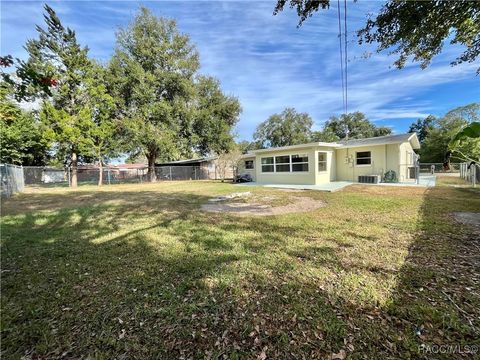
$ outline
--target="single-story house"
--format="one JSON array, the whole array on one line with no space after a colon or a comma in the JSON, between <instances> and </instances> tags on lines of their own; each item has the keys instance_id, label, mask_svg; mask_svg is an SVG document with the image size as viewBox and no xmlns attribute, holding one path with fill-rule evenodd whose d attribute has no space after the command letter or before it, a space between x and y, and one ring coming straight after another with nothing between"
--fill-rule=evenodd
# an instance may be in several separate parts
<instances>
[{"instance_id":1,"label":"single-story house","mask_svg":"<svg viewBox=\"0 0 480 360\"><path fill-rule=\"evenodd\" d=\"M331 143L318 142L274 148L255 150L243 155L239 169L239 173L249 173L255 182L265 184L290 184L315 185L335 181L370 182L380 182L387 171L394 170L399 182L414 181L417 156L414 151L421 147L416 133L408 133L406 134L392 135L370 138L339 141Z\"/></svg>"}]
</instances>

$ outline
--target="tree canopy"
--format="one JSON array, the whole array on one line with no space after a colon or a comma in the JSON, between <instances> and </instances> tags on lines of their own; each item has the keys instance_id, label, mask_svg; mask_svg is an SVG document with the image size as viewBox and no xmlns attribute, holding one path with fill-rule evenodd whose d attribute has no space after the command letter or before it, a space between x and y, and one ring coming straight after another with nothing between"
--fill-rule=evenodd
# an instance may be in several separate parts
<instances>
[{"instance_id":1,"label":"tree canopy","mask_svg":"<svg viewBox=\"0 0 480 360\"><path fill-rule=\"evenodd\" d=\"M26 164L44 162L33 155L34 147L42 150L44 156L54 153L56 160L72 167L72 186L76 186L76 170L78 161L96 162L102 175L102 165L112 157L126 153L131 158L144 157L148 160L150 179L155 180L154 164L157 159L165 161L187 156L225 153L234 146L232 131L242 110L238 98L223 93L219 81L212 77L199 74L199 55L188 36L179 31L174 20L154 16L147 8L141 7L130 25L118 31L115 51L107 67L88 57L88 48L79 44L74 30L64 26L53 9L45 4L45 27L37 26L38 37L27 41L25 47L29 55L26 61L7 56L0 57L2 88L1 100L2 114L2 161ZM39 101L40 109L36 117L20 109L17 101ZM16 66L12 74L4 70Z\"/></svg>"},{"instance_id":2,"label":"tree canopy","mask_svg":"<svg viewBox=\"0 0 480 360\"><path fill-rule=\"evenodd\" d=\"M17 103L8 97L10 92L7 84L3 83L0 87L0 142L1 146L0 157L0 162L5 163L29 166L38 166L45 165L48 160L48 150L50 147L50 139L46 136L45 129L38 120L36 114L21 109Z\"/></svg>"},{"instance_id":3,"label":"tree canopy","mask_svg":"<svg viewBox=\"0 0 480 360\"><path fill-rule=\"evenodd\" d=\"M307 113L298 113L294 108L286 108L282 113L272 115L265 121L258 125L253 136L254 140L263 148L287 146L305 143L310 141L313 121Z\"/></svg>"},{"instance_id":4,"label":"tree canopy","mask_svg":"<svg viewBox=\"0 0 480 360\"><path fill-rule=\"evenodd\" d=\"M21 62L17 69L18 77L29 84L28 89L29 95L43 100L41 115L42 121L48 126L49 134L58 146L58 154L65 154L72 169L72 187L77 186L77 167L78 157L82 149L88 145L88 133L92 125L92 118L87 106L86 83L89 76L92 63L88 56L88 48L80 45L73 30L64 27L53 9L45 4L45 18L46 29L37 25L38 39L28 40L25 47L29 56L27 62ZM52 90L45 92L43 87L36 87L34 83L28 83L32 73L41 74L49 73Z\"/></svg>"},{"instance_id":5,"label":"tree canopy","mask_svg":"<svg viewBox=\"0 0 480 360\"><path fill-rule=\"evenodd\" d=\"M447 1L449 0L429 1L390 0L384 3L379 12L368 19L365 26L357 32L359 43L372 43L377 44L377 52L386 50L398 57L394 64L397 68L403 68L409 58L420 63L422 68L427 67L435 55L441 52L445 42L462 45L463 49L456 59L452 60L452 66L465 62L474 62L480 54L480 2L467 0ZM330 0L278 0L273 14L279 13L288 4L291 8L295 8L300 19L299 25L320 9L328 9L331 4Z\"/></svg>"},{"instance_id":6,"label":"tree canopy","mask_svg":"<svg viewBox=\"0 0 480 360\"><path fill-rule=\"evenodd\" d=\"M122 119L127 135L131 140L131 152L144 155L148 161L150 179L155 180L154 164L156 160L166 161L190 155L194 152L204 154L210 151L220 151L228 149L233 143L231 131L238 119L240 105L236 98L224 95L221 91L219 82L212 78L197 75L200 66L198 53L188 36L179 32L174 20L154 16L147 8L142 7L130 25L117 33L117 45L110 66L111 89L116 100L117 114Z\"/></svg>"},{"instance_id":7,"label":"tree canopy","mask_svg":"<svg viewBox=\"0 0 480 360\"><path fill-rule=\"evenodd\" d=\"M420 158L422 162L443 162L448 151L451 150L450 143L461 130L480 120L480 103L474 103L459 107L449 111L443 116L436 119L430 132L428 133L420 150ZM460 139L463 141L459 141L455 145L452 158L457 160L476 159L480 159L480 139L467 137Z\"/></svg>"},{"instance_id":8,"label":"tree canopy","mask_svg":"<svg viewBox=\"0 0 480 360\"><path fill-rule=\"evenodd\" d=\"M426 138L430 132L434 127L434 122L435 124L436 118L432 115L430 115L423 119L417 119L417 121L411 124L408 131L411 132L416 132L416 133L421 144L423 144Z\"/></svg>"},{"instance_id":9,"label":"tree canopy","mask_svg":"<svg viewBox=\"0 0 480 360\"><path fill-rule=\"evenodd\" d=\"M339 117L333 116L324 124L323 135L328 135L330 139L335 139L334 135L339 139L344 139L348 137L350 139L356 139L374 137L382 136L391 134L391 129L387 127L377 126L366 118L365 114L358 112L353 112L355 113L343 114Z\"/></svg>"}]
</instances>

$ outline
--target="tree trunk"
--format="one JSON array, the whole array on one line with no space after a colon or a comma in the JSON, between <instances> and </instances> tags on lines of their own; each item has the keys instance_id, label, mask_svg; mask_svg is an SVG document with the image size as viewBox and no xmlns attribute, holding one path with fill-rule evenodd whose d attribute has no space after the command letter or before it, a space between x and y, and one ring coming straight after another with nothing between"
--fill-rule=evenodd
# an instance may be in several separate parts
<instances>
[{"instance_id":1,"label":"tree trunk","mask_svg":"<svg viewBox=\"0 0 480 360\"><path fill-rule=\"evenodd\" d=\"M103 165L101 160L99 160L99 165L98 167L99 171L98 186L102 186L103 184Z\"/></svg>"},{"instance_id":2,"label":"tree trunk","mask_svg":"<svg viewBox=\"0 0 480 360\"><path fill-rule=\"evenodd\" d=\"M71 158L71 186L72 188L76 188L77 186L77 172L78 164L77 153L74 151L72 151Z\"/></svg>"},{"instance_id":3,"label":"tree trunk","mask_svg":"<svg viewBox=\"0 0 480 360\"><path fill-rule=\"evenodd\" d=\"M148 178L150 182L156 182L157 178L155 170L155 166L156 154L152 152L151 152L147 155L148 163L148 167L147 178Z\"/></svg>"}]
</instances>

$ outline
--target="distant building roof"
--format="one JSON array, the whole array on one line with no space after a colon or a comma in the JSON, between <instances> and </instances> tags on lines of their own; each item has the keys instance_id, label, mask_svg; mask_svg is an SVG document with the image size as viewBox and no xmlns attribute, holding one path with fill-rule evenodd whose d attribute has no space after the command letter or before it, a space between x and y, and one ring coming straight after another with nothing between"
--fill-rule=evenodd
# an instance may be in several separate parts
<instances>
[{"instance_id":1,"label":"distant building roof","mask_svg":"<svg viewBox=\"0 0 480 360\"><path fill-rule=\"evenodd\" d=\"M112 168L125 169L138 169L145 168L148 166L145 164L118 164L116 165L109 165L108 167Z\"/></svg>"},{"instance_id":2,"label":"distant building roof","mask_svg":"<svg viewBox=\"0 0 480 360\"><path fill-rule=\"evenodd\" d=\"M208 156L206 157L197 158L191 159L179 160L167 162L164 162L156 164L157 166L166 165L188 165L211 161L217 159L217 156Z\"/></svg>"}]
</instances>

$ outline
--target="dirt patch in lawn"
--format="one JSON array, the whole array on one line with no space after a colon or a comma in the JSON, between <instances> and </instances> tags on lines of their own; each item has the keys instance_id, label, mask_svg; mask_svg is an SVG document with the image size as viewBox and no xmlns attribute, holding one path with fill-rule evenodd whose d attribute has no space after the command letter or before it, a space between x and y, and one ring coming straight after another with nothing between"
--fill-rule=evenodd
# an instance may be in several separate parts
<instances>
[{"instance_id":1,"label":"dirt patch in lawn","mask_svg":"<svg viewBox=\"0 0 480 360\"><path fill-rule=\"evenodd\" d=\"M327 204L323 201L305 197L290 197L288 204L278 206L257 202L246 203L238 202L207 204L202 205L202 210L210 212L225 213L223 212L239 215L251 215L262 216L279 215L291 213L305 212L321 208Z\"/></svg>"},{"instance_id":2,"label":"dirt patch in lawn","mask_svg":"<svg viewBox=\"0 0 480 360\"><path fill-rule=\"evenodd\" d=\"M460 223L465 225L470 226L478 233L480 234L480 213L476 212L454 212L452 214L456 221Z\"/></svg>"}]
</instances>

